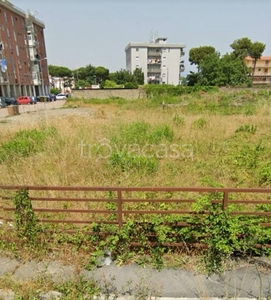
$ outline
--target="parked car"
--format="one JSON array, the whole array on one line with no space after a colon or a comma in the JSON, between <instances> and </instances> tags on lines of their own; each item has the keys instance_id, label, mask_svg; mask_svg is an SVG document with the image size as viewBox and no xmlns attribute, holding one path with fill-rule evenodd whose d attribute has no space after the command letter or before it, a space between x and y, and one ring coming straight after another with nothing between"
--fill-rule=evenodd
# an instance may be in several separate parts
<instances>
[{"instance_id":1,"label":"parked car","mask_svg":"<svg viewBox=\"0 0 271 300\"><path fill-rule=\"evenodd\" d=\"M50 100L49 96L47 95L40 95L36 97L37 99L37 101L42 102L49 102Z\"/></svg>"},{"instance_id":2,"label":"parked car","mask_svg":"<svg viewBox=\"0 0 271 300\"><path fill-rule=\"evenodd\" d=\"M15 98L11 97L4 97L6 104L7 105L18 105L17 100Z\"/></svg>"},{"instance_id":3,"label":"parked car","mask_svg":"<svg viewBox=\"0 0 271 300\"><path fill-rule=\"evenodd\" d=\"M37 102L37 97L33 96L30 96L31 100L31 104L36 104Z\"/></svg>"},{"instance_id":4,"label":"parked car","mask_svg":"<svg viewBox=\"0 0 271 300\"><path fill-rule=\"evenodd\" d=\"M0 108L5 108L6 107L6 103L5 102L4 97L0 97Z\"/></svg>"},{"instance_id":5,"label":"parked car","mask_svg":"<svg viewBox=\"0 0 271 300\"><path fill-rule=\"evenodd\" d=\"M60 93L56 95L56 100L66 100L66 95L62 93Z\"/></svg>"},{"instance_id":6,"label":"parked car","mask_svg":"<svg viewBox=\"0 0 271 300\"><path fill-rule=\"evenodd\" d=\"M17 101L19 105L24 104L34 104L36 103L34 99L33 100L32 96L20 96L22 97L18 97L17 100Z\"/></svg>"},{"instance_id":7,"label":"parked car","mask_svg":"<svg viewBox=\"0 0 271 300\"><path fill-rule=\"evenodd\" d=\"M12 97L0 97L0 108L3 108L10 105L16 105L18 104L16 99Z\"/></svg>"},{"instance_id":8,"label":"parked car","mask_svg":"<svg viewBox=\"0 0 271 300\"><path fill-rule=\"evenodd\" d=\"M56 95L54 94L47 94L46 96L48 97L50 102L55 101L56 101Z\"/></svg>"}]
</instances>

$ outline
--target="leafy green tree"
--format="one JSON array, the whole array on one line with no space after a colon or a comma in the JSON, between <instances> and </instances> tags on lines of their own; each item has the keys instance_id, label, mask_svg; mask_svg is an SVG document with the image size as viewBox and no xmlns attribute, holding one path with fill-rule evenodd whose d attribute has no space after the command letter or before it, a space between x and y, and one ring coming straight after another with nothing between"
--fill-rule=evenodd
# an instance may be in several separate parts
<instances>
[{"instance_id":1,"label":"leafy green tree","mask_svg":"<svg viewBox=\"0 0 271 300\"><path fill-rule=\"evenodd\" d=\"M104 68L106 67L99 66L95 68L95 72L97 83L105 82L108 78L109 80L109 69Z\"/></svg>"},{"instance_id":2,"label":"leafy green tree","mask_svg":"<svg viewBox=\"0 0 271 300\"><path fill-rule=\"evenodd\" d=\"M191 65L196 65L198 69L198 73L200 70L200 64L205 58L208 55L216 52L215 48L211 46L200 46L202 47L192 48L190 49L189 54L189 60Z\"/></svg>"},{"instance_id":3,"label":"leafy green tree","mask_svg":"<svg viewBox=\"0 0 271 300\"><path fill-rule=\"evenodd\" d=\"M257 60L261 58L263 52L264 52L266 45L262 43L258 42L252 42L249 38L246 37L236 40L230 45L233 50L233 54L237 57L241 59L242 59L243 63L244 72L247 72L244 60L246 56L250 56L253 60L253 66L252 75L254 75L256 66Z\"/></svg>"},{"instance_id":4,"label":"leafy green tree","mask_svg":"<svg viewBox=\"0 0 271 300\"><path fill-rule=\"evenodd\" d=\"M197 85L200 80L201 76L202 75L198 72L194 72L190 71L190 75L189 73L186 77L186 82L187 86L193 86Z\"/></svg>"},{"instance_id":5,"label":"leafy green tree","mask_svg":"<svg viewBox=\"0 0 271 300\"><path fill-rule=\"evenodd\" d=\"M246 37L243 38L239 39L238 39L233 42L230 46L233 50L233 54L238 58L242 59L243 61L249 54L249 50L251 46L252 43L250 39Z\"/></svg>"},{"instance_id":6,"label":"leafy green tree","mask_svg":"<svg viewBox=\"0 0 271 300\"><path fill-rule=\"evenodd\" d=\"M119 71L115 72L113 77L115 82L118 84L124 84L130 82L136 82L135 77L134 79L133 73L132 75L129 71L122 69Z\"/></svg>"},{"instance_id":7,"label":"leafy green tree","mask_svg":"<svg viewBox=\"0 0 271 300\"><path fill-rule=\"evenodd\" d=\"M216 52L207 56L201 63L200 66L201 71L200 74L201 76L198 81L198 85L213 86L248 86L250 81L246 75L243 70L243 61L239 58L232 54L227 54L221 57L219 53Z\"/></svg>"},{"instance_id":8,"label":"leafy green tree","mask_svg":"<svg viewBox=\"0 0 271 300\"><path fill-rule=\"evenodd\" d=\"M205 57L200 63L199 65L200 69L200 77L198 83L200 85L219 86L223 80L222 67L221 69L220 58L220 53L216 52L205 56Z\"/></svg>"},{"instance_id":9,"label":"leafy green tree","mask_svg":"<svg viewBox=\"0 0 271 300\"><path fill-rule=\"evenodd\" d=\"M253 60L253 68L252 75L256 74L255 73L256 66L257 60L259 60L261 57L263 52L264 52L266 45L262 43L258 42L253 42L255 43L251 43L249 50L249 55Z\"/></svg>"},{"instance_id":10,"label":"leafy green tree","mask_svg":"<svg viewBox=\"0 0 271 300\"><path fill-rule=\"evenodd\" d=\"M97 83L96 78L95 71L95 67L92 65L90 64L85 67L86 76L85 80L89 83L89 85L95 84Z\"/></svg>"},{"instance_id":11,"label":"leafy green tree","mask_svg":"<svg viewBox=\"0 0 271 300\"><path fill-rule=\"evenodd\" d=\"M136 68L133 73L133 75L135 78L136 83L139 85L143 85L144 83L144 74L141 68Z\"/></svg>"},{"instance_id":12,"label":"leafy green tree","mask_svg":"<svg viewBox=\"0 0 271 300\"><path fill-rule=\"evenodd\" d=\"M59 77L63 78L64 77L72 77L72 72L69 68L61 66L48 65L50 66L48 66L49 74L54 77Z\"/></svg>"}]
</instances>

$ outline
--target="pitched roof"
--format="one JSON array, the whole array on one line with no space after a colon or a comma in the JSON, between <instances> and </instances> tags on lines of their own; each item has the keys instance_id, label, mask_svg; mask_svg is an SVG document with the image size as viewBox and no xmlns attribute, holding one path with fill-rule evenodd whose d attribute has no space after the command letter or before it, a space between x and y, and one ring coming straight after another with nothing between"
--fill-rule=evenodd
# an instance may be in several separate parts
<instances>
[{"instance_id":1,"label":"pitched roof","mask_svg":"<svg viewBox=\"0 0 271 300\"><path fill-rule=\"evenodd\" d=\"M271 60L271 56L260 56L262 57L258 60ZM248 56L244 59L247 60L254 60L249 56Z\"/></svg>"}]
</instances>

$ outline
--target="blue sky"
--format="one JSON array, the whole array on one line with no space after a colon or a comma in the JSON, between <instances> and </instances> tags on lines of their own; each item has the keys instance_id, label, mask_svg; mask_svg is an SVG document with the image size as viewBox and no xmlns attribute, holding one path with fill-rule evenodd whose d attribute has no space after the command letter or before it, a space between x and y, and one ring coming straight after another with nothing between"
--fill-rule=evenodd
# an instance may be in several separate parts
<instances>
[{"instance_id":1,"label":"blue sky","mask_svg":"<svg viewBox=\"0 0 271 300\"><path fill-rule=\"evenodd\" d=\"M155 0L41 0L9 0L14 4L25 11L29 10L46 24L45 33L48 63L55 65L64 66L74 69L91 64L95 66L104 66L112 72L125 68L125 48L129 42L148 42L152 32L158 32L159 36L168 37L168 43L180 43L186 45L185 65L187 73L194 68L188 63L189 49L205 45L213 46L222 54L231 51L230 45L236 38L249 37L253 42L258 41L266 44L264 55L271 55L271 38L270 34L271 22L271 0Z\"/></svg>"}]
</instances>

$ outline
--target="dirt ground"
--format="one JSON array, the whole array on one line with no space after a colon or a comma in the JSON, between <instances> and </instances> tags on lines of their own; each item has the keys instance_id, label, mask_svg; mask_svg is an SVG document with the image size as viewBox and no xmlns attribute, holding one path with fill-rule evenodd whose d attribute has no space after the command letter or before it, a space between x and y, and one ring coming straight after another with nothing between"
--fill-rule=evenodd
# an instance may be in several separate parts
<instances>
[{"instance_id":1,"label":"dirt ground","mask_svg":"<svg viewBox=\"0 0 271 300\"><path fill-rule=\"evenodd\" d=\"M65 100L56 100L58 101L44 103L40 102L34 105L19 105L19 115L13 116L9 115L9 108L4 108L0 109L0 124L16 124L31 123L46 120L50 118L55 118L68 116L73 115L89 116L93 114L93 109L89 108L64 108Z\"/></svg>"}]
</instances>

